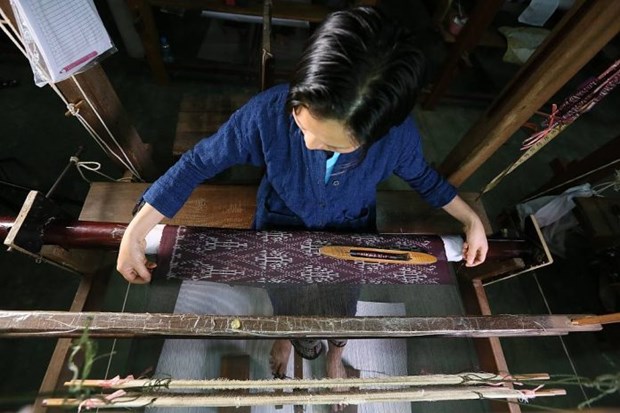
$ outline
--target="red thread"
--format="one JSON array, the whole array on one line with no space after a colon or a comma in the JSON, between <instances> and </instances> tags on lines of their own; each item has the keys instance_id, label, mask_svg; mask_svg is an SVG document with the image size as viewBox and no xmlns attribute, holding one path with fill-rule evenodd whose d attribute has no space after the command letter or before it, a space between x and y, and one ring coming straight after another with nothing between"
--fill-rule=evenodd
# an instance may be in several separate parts
<instances>
[{"instance_id":1,"label":"red thread","mask_svg":"<svg viewBox=\"0 0 620 413\"><path fill-rule=\"evenodd\" d=\"M556 104L552 104L552 108L551 113L547 122L547 127L540 131L532 135L524 141L521 150L526 150L530 148L543 139L560 123L556 121L556 117L558 113L558 108Z\"/></svg>"}]
</instances>

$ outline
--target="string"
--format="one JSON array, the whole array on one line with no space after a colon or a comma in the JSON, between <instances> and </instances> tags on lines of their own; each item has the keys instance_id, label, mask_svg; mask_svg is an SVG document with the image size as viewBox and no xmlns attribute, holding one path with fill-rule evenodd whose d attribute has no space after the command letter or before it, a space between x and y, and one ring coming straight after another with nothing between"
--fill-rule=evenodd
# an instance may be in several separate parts
<instances>
[{"instance_id":1,"label":"string","mask_svg":"<svg viewBox=\"0 0 620 413\"><path fill-rule=\"evenodd\" d=\"M539 197L555 190L568 184L572 182L577 181L587 176L609 167L615 164L620 162L620 158L606 164L585 173L576 177L570 179L552 187L525 199L521 202L526 202Z\"/></svg>"},{"instance_id":2,"label":"string","mask_svg":"<svg viewBox=\"0 0 620 413\"><path fill-rule=\"evenodd\" d=\"M615 170L615 174L614 178L610 181L601 183L592 187L592 191L599 196L603 196L602 193L611 188L616 192L620 191L620 170Z\"/></svg>"},{"instance_id":3,"label":"string","mask_svg":"<svg viewBox=\"0 0 620 413\"><path fill-rule=\"evenodd\" d=\"M114 338L112 344L111 350L109 354L108 361L105 372L104 376L104 380L107 380L110 370L112 362L112 359L114 355L117 342L117 338ZM131 283L127 283L127 285L123 302L121 310L121 313L124 313L128 299ZM99 406L97 406L97 412L99 412ZM103 395L103 390L101 394Z\"/></svg>"},{"instance_id":4,"label":"string","mask_svg":"<svg viewBox=\"0 0 620 413\"><path fill-rule=\"evenodd\" d=\"M113 341L112 348L110 352L110 356L109 356L105 374L103 378L107 381L112 359L117 341L117 337ZM131 283L127 283L127 285L123 302L121 310L121 313L124 313L128 299Z\"/></svg>"},{"instance_id":5,"label":"string","mask_svg":"<svg viewBox=\"0 0 620 413\"><path fill-rule=\"evenodd\" d=\"M62 93L53 82L48 82L49 86L52 88L65 104L66 107L70 114L77 118L79 121L103 151L114 157L118 160L135 176L142 182L142 179L135 168L133 166L129 160L129 165L119 156L112 149L105 140L101 138L94 128L93 129L86 120L80 113L79 107L75 104L68 102ZM92 111L99 116L96 110L82 90L80 87L80 89L84 97L90 105ZM122 154L127 158L126 154L115 139L113 139ZM107 126L104 126L107 131Z\"/></svg>"},{"instance_id":6,"label":"string","mask_svg":"<svg viewBox=\"0 0 620 413\"><path fill-rule=\"evenodd\" d=\"M72 156L70 159L71 162L75 164L78 171L83 180L91 184L91 182L84 174L83 170L87 170L93 172L102 176L106 178L111 181L118 182L122 182L132 179L130 178L122 178L116 179L100 171L102 165L98 162L92 161L80 161L78 157Z\"/></svg>"},{"instance_id":7,"label":"string","mask_svg":"<svg viewBox=\"0 0 620 413\"><path fill-rule=\"evenodd\" d=\"M568 360L574 375L577 378L578 384L584 398L585 402L590 407L590 403L587 395L585 391L579 375L578 374L575 366L566 346L562 336L558 336L562 346L564 352ZM536 273L533 273L533 277L536 283L548 313L548 314L552 314L550 307Z\"/></svg>"},{"instance_id":8,"label":"string","mask_svg":"<svg viewBox=\"0 0 620 413\"><path fill-rule=\"evenodd\" d=\"M86 93L85 93L80 84L75 76L70 76L88 103L91 109L95 115L99 120L104 128L107 132L109 136L119 149L121 153L125 159L126 163L115 153L113 154L118 160L122 162L125 167L135 176L141 181L143 181L138 172L129 159L122 147L115 138L105 122L94 106ZM109 149L109 146L97 135L105 144Z\"/></svg>"},{"instance_id":9,"label":"string","mask_svg":"<svg viewBox=\"0 0 620 413\"><path fill-rule=\"evenodd\" d=\"M2 16L2 20L0 20L0 26L4 32L20 51L26 56L26 52L21 43L15 37L14 39L14 34L9 31L5 26L9 26L14 33L16 33L15 29L12 25L10 21L2 9L0 7L0 15Z\"/></svg>"}]
</instances>

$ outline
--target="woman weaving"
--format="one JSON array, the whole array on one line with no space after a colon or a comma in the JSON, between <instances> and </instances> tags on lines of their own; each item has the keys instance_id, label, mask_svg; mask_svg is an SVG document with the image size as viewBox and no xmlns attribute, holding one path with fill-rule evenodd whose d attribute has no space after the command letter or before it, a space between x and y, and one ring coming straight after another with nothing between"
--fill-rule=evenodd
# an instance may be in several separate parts
<instances>
[{"instance_id":1,"label":"woman weaving","mask_svg":"<svg viewBox=\"0 0 620 413\"><path fill-rule=\"evenodd\" d=\"M481 221L472 209L457 195L456 190L428 165L423 156L418 130L410 116L423 75L424 59L410 35L375 8L362 7L331 14L310 38L290 84L276 86L257 95L238 111L212 136L202 140L189 151L143 194L144 205L129 225L120 246L117 269L131 283L145 283L150 281L153 263L147 262L144 252L144 237L163 217L173 217L197 185L233 165L248 164L264 167L265 173L258 190L254 229L294 228L316 230L372 231L375 224L376 185L394 173L404 180L434 207L441 207L463 224L466 238L463 254L467 266L478 265L486 259L487 241ZM292 343L286 340L276 340L272 349L272 370L279 378L285 374ZM330 341L327 356L327 374L331 377L345 377L341 359L344 342ZM322 348L305 340L297 340L294 347L303 357L312 358L322 353ZM270 291L275 314L290 314L276 292ZM354 316L355 306L343 299L342 309L330 315Z\"/></svg>"}]
</instances>

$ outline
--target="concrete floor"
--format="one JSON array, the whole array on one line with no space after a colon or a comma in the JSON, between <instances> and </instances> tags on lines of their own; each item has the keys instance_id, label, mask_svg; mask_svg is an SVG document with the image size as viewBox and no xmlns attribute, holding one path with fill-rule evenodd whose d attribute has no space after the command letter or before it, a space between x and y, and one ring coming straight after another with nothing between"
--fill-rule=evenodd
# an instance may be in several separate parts
<instances>
[{"instance_id":1,"label":"concrete floor","mask_svg":"<svg viewBox=\"0 0 620 413\"><path fill-rule=\"evenodd\" d=\"M0 44L0 78L18 79L18 86L0 90L0 112L2 147L0 154L0 179L24 187L47 191L79 145L85 146L82 159L101 162L105 172L117 176L121 175L75 120L63 116L65 109L51 89L34 87L29 65L1 39ZM179 104L184 93L203 95L239 90L250 91L257 90L254 82L236 78L215 78L176 73L171 84L165 87L155 86L143 62L130 59L121 51L104 61L103 66L143 140L152 144L163 166L169 164ZM587 257L575 253L564 259L560 258L550 267L490 286L487 290L494 313L545 314L548 310L536 280L538 280L552 313L601 313L601 306L597 296L596 279ZM547 181L552 176L548 164L553 158L578 159L615 137L620 129L620 120L617 115L620 104L620 94L615 91L524 166L505 179L503 183L483 198L489 217L494 221L501 212L512 209L527 194ZM592 378L602 374L617 374L620 369L620 352L617 329L612 326L597 334L574 334L564 338L520 338L502 340L509 367L517 373L546 372L553 374L574 374L573 365L577 374ZM2 251L0 255L0 306L5 309L28 309L67 310L78 283L76 276L44 264L36 264L27 257ZM0 410L11 410L22 404L37 390L52 352L56 340L38 339L4 340L0 341L0 369L9 380L0 384ZM485 104L444 103L432 112L415 109L414 114L424 137L425 152L429 161L439 164L454 145L483 112ZM453 90L485 90L496 94L517 68L501 62L501 51L480 48L474 55L479 67L465 71L458 78ZM519 144L526 135L520 131L494 155L461 189L476 192L497 173L517 157ZM59 188L56 199L65 209L77 213L89 186L72 170ZM419 350L418 373L454 369L454 373L476 367L467 354L462 359L451 355L452 351L445 351L435 363L423 358L427 350ZM454 306L455 290L444 291L423 289L419 294L419 314L441 314ZM25 196L26 191L0 185L0 215L14 214ZM144 289L133 290L132 308L143 309L152 301L165 301L167 306L174 306L174 293L169 291L146 293ZM579 387L572 387L566 397L536 400L535 404L572 409L586 398ZM557 103L583 79L595 73L593 67L588 67L553 99ZM454 411L463 405L439 404L424 406L423 411ZM620 406L620 395L616 394L597 402L597 406ZM445 45L437 43L438 51L433 54L435 67L445 51ZM112 294L107 299L107 309L119 306L119 297ZM129 359L136 352L127 345L116 348ZM383 187L400 188L403 183L391 178ZM414 348L419 349L441 346L420 342ZM487 74L486 83L480 84L480 71ZM446 344L446 350L459 345L455 343ZM27 395L26 399L10 400ZM111 344L103 342L102 349Z\"/></svg>"}]
</instances>

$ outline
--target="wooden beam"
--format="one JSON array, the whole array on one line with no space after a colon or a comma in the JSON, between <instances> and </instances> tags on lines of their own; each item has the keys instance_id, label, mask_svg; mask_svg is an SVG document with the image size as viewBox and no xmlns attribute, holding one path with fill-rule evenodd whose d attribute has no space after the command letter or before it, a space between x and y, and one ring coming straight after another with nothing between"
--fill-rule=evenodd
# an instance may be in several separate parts
<instances>
[{"instance_id":1,"label":"wooden beam","mask_svg":"<svg viewBox=\"0 0 620 413\"><path fill-rule=\"evenodd\" d=\"M99 114L133 165L144 180L150 181L158 177L161 172L154 162L152 145L144 143L131 122L106 74L101 66L98 65L86 71L75 76L84 94L80 90L75 82L71 79L56 84L69 102L75 103L88 97L93 106L83 105L80 113L99 135L113 150L116 155L122 157L120 153L96 115L95 111ZM126 169L115 156L108 153L108 157L115 163Z\"/></svg>"},{"instance_id":2,"label":"wooden beam","mask_svg":"<svg viewBox=\"0 0 620 413\"><path fill-rule=\"evenodd\" d=\"M257 185L200 185L194 191L187 202L173 219L163 221L164 224L249 229L255 213ZM462 224L440 209L433 209L427 204L413 191L400 191L386 190L377 192L377 230L382 233L420 233L453 234L462 232ZM120 222L127 223L132 219L131 211L143 192L148 188L148 184L136 183L114 183L99 182L92 183L79 218L83 221ZM481 218L487 234L493 233L490 223L480 199L473 193L460 193L461 197L476 211Z\"/></svg>"},{"instance_id":3,"label":"wooden beam","mask_svg":"<svg viewBox=\"0 0 620 413\"><path fill-rule=\"evenodd\" d=\"M504 0L489 0L485 1L477 1L474 9L468 21L459 34L440 70L438 76L433 82L430 93L424 98L423 105L423 109L433 109L441 97L445 93L458 71L458 65L463 55L475 48L483 34L487 31L497 12L504 3Z\"/></svg>"},{"instance_id":4,"label":"wooden beam","mask_svg":"<svg viewBox=\"0 0 620 413\"><path fill-rule=\"evenodd\" d=\"M274 57L272 51L271 39L272 33L272 0L264 0L263 9L262 47L260 73L260 90L263 91L267 89L273 85L273 73Z\"/></svg>"},{"instance_id":5,"label":"wooden beam","mask_svg":"<svg viewBox=\"0 0 620 413\"><path fill-rule=\"evenodd\" d=\"M169 77L160 52L160 41L156 26L154 17L151 6L147 0L126 0L134 18L136 30L140 36L144 49L147 62L151 70L155 82L159 85L165 85L169 84ZM181 5L172 5L175 7L184 7Z\"/></svg>"},{"instance_id":6,"label":"wooden beam","mask_svg":"<svg viewBox=\"0 0 620 413\"><path fill-rule=\"evenodd\" d=\"M75 76L76 82L71 78L55 84L68 102L75 104L83 100L79 113L104 141L108 143L116 154L121 155L106 130L97 116L97 112L143 179L148 180L156 178L160 172L155 164L151 145L144 143L130 121L115 91L100 64L85 71ZM10 4L10 0L0 0L0 7L15 27L15 19ZM115 156L107 153L111 160L124 170L126 169ZM66 108L58 108L59 117L65 112ZM86 101L87 97L91 104ZM84 90L84 95L80 89Z\"/></svg>"},{"instance_id":7,"label":"wooden beam","mask_svg":"<svg viewBox=\"0 0 620 413\"><path fill-rule=\"evenodd\" d=\"M129 338L138 337L238 338L248 339L253 338L267 339L272 338L383 338L428 336L441 337L494 337L563 335L571 332L598 331L603 328L598 324L576 325L571 321L586 316L562 315L502 315L480 316L414 317L355 317L279 316L230 316L187 314L96 312L28 311L0 311L0 337L80 337L86 330L90 336L102 338L107 337Z\"/></svg>"},{"instance_id":8,"label":"wooden beam","mask_svg":"<svg viewBox=\"0 0 620 413\"><path fill-rule=\"evenodd\" d=\"M256 206L256 196L257 186L211 185L200 185L194 191L188 200L174 218L163 220L165 224L247 229L251 226ZM132 183L92 183L79 218L81 220L107 222L119 222L128 223L132 217L131 213L133 208L143 192L148 188L148 184Z\"/></svg>"},{"instance_id":9,"label":"wooden beam","mask_svg":"<svg viewBox=\"0 0 620 413\"><path fill-rule=\"evenodd\" d=\"M466 134L443 162L439 170L454 185L459 186L464 182L542 106L600 50L620 31L620 1L587 1L581 0L573 6L535 53L521 69L487 111Z\"/></svg>"}]
</instances>

